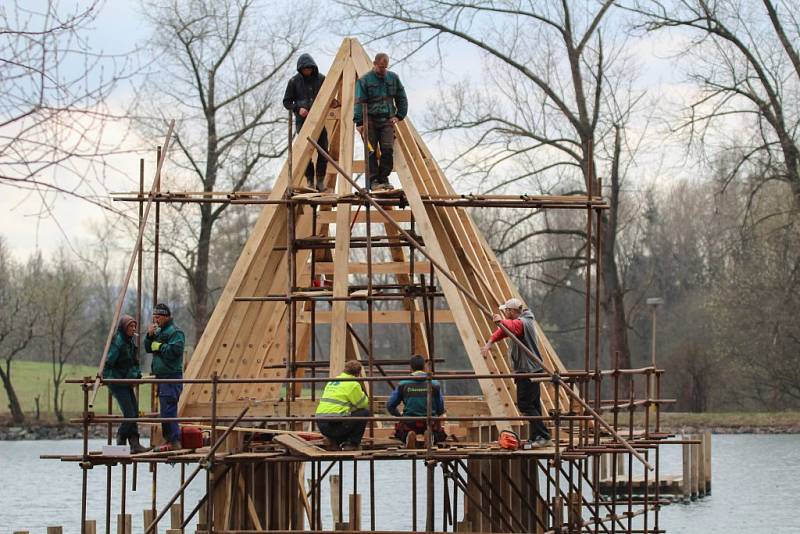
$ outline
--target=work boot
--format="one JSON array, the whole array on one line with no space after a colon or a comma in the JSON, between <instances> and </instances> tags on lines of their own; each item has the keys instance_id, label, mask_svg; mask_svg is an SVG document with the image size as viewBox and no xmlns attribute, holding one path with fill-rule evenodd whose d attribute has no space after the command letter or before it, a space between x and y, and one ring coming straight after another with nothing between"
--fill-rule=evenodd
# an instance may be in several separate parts
<instances>
[{"instance_id":1,"label":"work boot","mask_svg":"<svg viewBox=\"0 0 800 534\"><path fill-rule=\"evenodd\" d=\"M543 437L539 437L534 440L531 444L531 448L535 449L551 447L555 445L552 440L548 438Z\"/></svg>"},{"instance_id":2,"label":"work boot","mask_svg":"<svg viewBox=\"0 0 800 534\"><path fill-rule=\"evenodd\" d=\"M314 179L310 177L306 177L306 180L307 188L312 190L316 191L317 189L314 184L313 180Z\"/></svg>"},{"instance_id":3,"label":"work boot","mask_svg":"<svg viewBox=\"0 0 800 534\"><path fill-rule=\"evenodd\" d=\"M405 441L405 445L407 449L415 449L417 442L417 435L415 431L408 431Z\"/></svg>"},{"instance_id":4,"label":"work boot","mask_svg":"<svg viewBox=\"0 0 800 534\"><path fill-rule=\"evenodd\" d=\"M118 434L116 438L116 445L120 446L121 445L126 445L127 441L127 438L124 436Z\"/></svg>"},{"instance_id":5,"label":"work boot","mask_svg":"<svg viewBox=\"0 0 800 534\"><path fill-rule=\"evenodd\" d=\"M341 445L341 450L344 451L355 451L360 450L360 444L357 444L346 442Z\"/></svg>"},{"instance_id":6,"label":"work boot","mask_svg":"<svg viewBox=\"0 0 800 534\"><path fill-rule=\"evenodd\" d=\"M131 454L138 454L150 451L149 449L141 445L139 435L131 435L128 439L130 446L130 450Z\"/></svg>"},{"instance_id":7,"label":"work boot","mask_svg":"<svg viewBox=\"0 0 800 534\"><path fill-rule=\"evenodd\" d=\"M323 193L326 191L325 181L325 177L324 175L322 176L317 176L316 181L316 188L318 192Z\"/></svg>"}]
</instances>

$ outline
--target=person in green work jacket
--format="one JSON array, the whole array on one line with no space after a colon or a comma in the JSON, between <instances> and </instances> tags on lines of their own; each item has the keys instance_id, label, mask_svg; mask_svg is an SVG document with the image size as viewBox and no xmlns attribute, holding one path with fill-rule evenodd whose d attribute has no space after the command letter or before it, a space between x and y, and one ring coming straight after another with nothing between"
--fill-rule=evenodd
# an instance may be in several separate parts
<instances>
[{"instance_id":1,"label":"person in green work jacket","mask_svg":"<svg viewBox=\"0 0 800 534\"><path fill-rule=\"evenodd\" d=\"M368 407L368 398L360 382L353 379L361 375L362 367L358 361L352 360L345 363L344 372L326 384L316 412L316 416L318 427L321 433L343 450L356 450L359 446L367 424L367 420L325 420L329 417L368 417L372 415Z\"/></svg>"},{"instance_id":2,"label":"person in green work jacket","mask_svg":"<svg viewBox=\"0 0 800 534\"><path fill-rule=\"evenodd\" d=\"M364 118L363 107L367 105L367 135L370 147L369 152L369 188L376 191L392 189L387 179L393 168L394 125L406 117L408 110L408 100L402 83L396 74L388 70L389 58L386 53L378 53L373 62L373 69L358 80L356 85L354 115L354 121L360 134L364 136ZM378 161L377 151L380 147L380 160Z\"/></svg>"},{"instance_id":3,"label":"person in green work jacket","mask_svg":"<svg viewBox=\"0 0 800 534\"><path fill-rule=\"evenodd\" d=\"M182 379L185 334L174 324L169 307L165 304L159 303L153 308L153 323L149 325L145 339L145 350L153 355L151 370L156 379ZM158 388L158 395L161 418L173 418L177 417L178 400L182 391L182 383L159 383ZM180 449L180 429L177 422L166 421L161 424L163 437L167 442L160 450Z\"/></svg>"},{"instance_id":4,"label":"person in green work jacket","mask_svg":"<svg viewBox=\"0 0 800 534\"><path fill-rule=\"evenodd\" d=\"M129 315L122 315L111 343L103 370L103 379L138 379L142 378L137 352L136 342L137 324L136 320ZM107 384L108 388L118 404L124 418L132 419L138 417L139 410L138 402L133 385L127 384ZM138 428L136 421L126 421L121 424L117 431L117 445L129 444L131 452L135 454L146 452L146 448L140 444Z\"/></svg>"}]
</instances>

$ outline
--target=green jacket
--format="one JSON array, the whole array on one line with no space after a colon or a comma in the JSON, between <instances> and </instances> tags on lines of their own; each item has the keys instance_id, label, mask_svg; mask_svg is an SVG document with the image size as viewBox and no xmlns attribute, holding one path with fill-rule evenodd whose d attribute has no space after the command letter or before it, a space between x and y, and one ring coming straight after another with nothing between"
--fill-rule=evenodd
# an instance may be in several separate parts
<instances>
[{"instance_id":1,"label":"green jacket","mask_svg":"<svg viewBox=\"0 0 800 534\"><path fill-rule=\"evenodd\" d=\"M146 352L154 354L151 368L153 375L158 376L178 374L183 372L183 356L185 340L185 336L183 332L175 326L171 318L162 328L157 329L153 336L148 334L145 338L144 344Z\"/></svg>"},{"instance_id":2,"label":"green jacket","mask_svg":"<svg viewBox=\"0 0 800 534\"><path fill-rule=\"evenodd\" d=\"M368 105L367 113L371 117L388 119L394 116L401 120L406 117L408 109L408 100L403 86L398 76L391 71L387 71L382 79L373 70L359 79L356 84L354 112L354 123L359 126L363 123L362 108L365 101Z\"/></svg>"},{"instance_id":3,"label":"green jacket","mask_svg":"<svg viewBox=\"0 0 800 534\"><path fill-rule=\"evenodd\" d=\"M136 356L136 346L134 337L127 338L119 328L113 337L103 371L103 378L122 379L130 379L141 378L141 374L139 362Z\"/></svg>"},{"instance_id":4,"label":"green jacket","mask_svg":"<svg viewBox=\"0 0 800 534\"><path fill-rule=\"evenodd\" d=\"M351 380L347 381L334 380L326 383L323 393L316 411L316 415L349 415L353 410L367 408L369 404L367 395L364 392L359 382ZM355 378L351 375L343 372L335 378Z\"/></svg>"}]
</instances>

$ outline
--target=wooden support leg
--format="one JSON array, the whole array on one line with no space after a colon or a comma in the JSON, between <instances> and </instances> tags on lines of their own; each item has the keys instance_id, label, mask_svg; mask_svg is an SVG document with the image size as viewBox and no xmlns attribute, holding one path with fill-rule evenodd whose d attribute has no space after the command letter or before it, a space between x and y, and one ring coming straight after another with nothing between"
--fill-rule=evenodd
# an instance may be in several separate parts
<instances>
[{"instance_id":1,"label":"wooden support leg","mask_svg":"<svg viewBox=\"0 0 800 534\"><path fill-rule=\"evenodd\" d=\"M117 514L117 534L132 534L132 514Z\"/></svg>"},{"instance_id":2,"label":"wooden support leg","mask_svg":"<svg viewBox=\"0 0 800 534\"><path fill-rule=\"evenodd\" d=\"M157 512L154 510L143 510L143 532L146 532L147 526L150 525L157 515ZM157 534L157 525L151 532L150 534Z\"/></svg>"},{"instance_id":3,"label":"wooden support leg","mask_svg":"<svg viewBox=\"0 0 800 534\"><path fill-rule=\"evenodd\" d=\"M354 531L361 530L361 494L355 493L349 495L349 530Z\"/></svg>"}]
</instances>

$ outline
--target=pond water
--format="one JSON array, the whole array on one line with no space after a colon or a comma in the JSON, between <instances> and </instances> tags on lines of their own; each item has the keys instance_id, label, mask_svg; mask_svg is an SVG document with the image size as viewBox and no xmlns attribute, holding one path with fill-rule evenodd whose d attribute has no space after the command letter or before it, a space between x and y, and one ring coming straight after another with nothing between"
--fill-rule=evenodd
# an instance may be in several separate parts
<instances>
[{"instance_id":1,"label":"pond water","mask_svg":"<svg viewBox=\"0 0 800 534\"><path fill-rule=\"evenodd\" d=\"M712 447L712 495L690 504L673 504L662 509L659 526L669 533L800 533L800 435L714 435ZM0 442L0 534L24 529L35 533L44 532L47 526L62 525L66 533L79 532L81 492L80 470L77 464L38 459L40 454L80 454L81 441L76 440L36 441ZM378 530L411 530L411 475L409 465L403 462L376 462L375 488L379 515L375 524ZM138 491L127 493L126 510L133 514L134 532L143 532L141 510L150 507L152 474L142 467L137 472ZM105 500L106 468L96 468L89 473L89 518L98 520L98 533L105 530ZM180 468L160 466L158 470L158 508L163 507L179 485ZM661 453L662 474L680 474L681 451L679 446L664 446ZM368 468L360 463L358 478L359 491L363 494L362 528L369 529ZM119 467L112 470L112 519L119 512L121 475ZM187 491L187 510L191 508L204 491L205 477L199 476ZM331 529L330 504L326 501L330 490L323 485L323 522L326 529ZM425 477L422 462L417 462L419 499L424 503ZM345 491L351 484L353 472L351 467L344 470L343 476ZM132 470L127 468L129 490L132 482ZM436 486L441 486L440 472L437 468ZM436 527L441 529L441 518L437 515ZM92 442L92 448L99 448L102 442ZM116 531L115 520L112 520L112 532ZM418 527L425 529L421 518Z\"/></svg>"}]
</instances>

